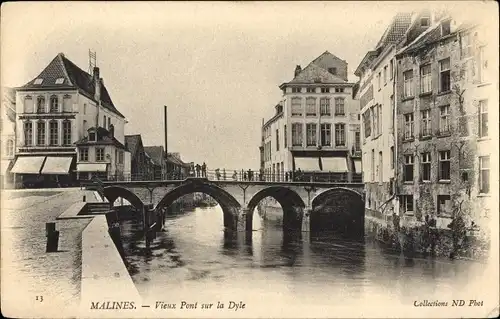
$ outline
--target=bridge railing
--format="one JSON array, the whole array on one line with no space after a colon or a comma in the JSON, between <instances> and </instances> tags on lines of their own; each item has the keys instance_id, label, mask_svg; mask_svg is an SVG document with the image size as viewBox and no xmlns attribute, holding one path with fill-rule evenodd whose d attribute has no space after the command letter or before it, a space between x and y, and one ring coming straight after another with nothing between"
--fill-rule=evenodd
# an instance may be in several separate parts
<instances>
[{"instance_id":1,"label":"bridge railing","mask_svg":"<svg viewBox=\"0 0 500 319\"><path fill-rule=\"evenodd\" d=\"M361 173L335 172L301 172L301 171L277 173L263 173L258 170L233 170L217 169L215 170L208 170L204 172L186 174L184 173L172 172L158 176L149 173L141 174L109 174L105 176L100 175L99 179L103 181L142 181L165 180L183 180L190 177L206 178L213 181L253 181L276 182L290 182L333 183L337 182L342 183L349 183L347 182L359 183L363 183L363 177ZM80 180L81 185L92 184L92 179L87 180Z\"/></svg>"}]
</instances>

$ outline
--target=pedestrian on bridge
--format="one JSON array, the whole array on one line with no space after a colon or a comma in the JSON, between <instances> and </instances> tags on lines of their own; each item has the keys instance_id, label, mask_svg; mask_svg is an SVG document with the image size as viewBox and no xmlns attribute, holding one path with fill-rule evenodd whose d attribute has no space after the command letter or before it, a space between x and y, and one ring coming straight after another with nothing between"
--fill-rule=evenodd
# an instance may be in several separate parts
<instances>
[{"instance_id":1,"label":"pedestrian on bridge","mask_svg":"<svg viewBox=\"0 0 500 319\"><path fill-rule=\"evenodd\" d=\"M235 169L232 177L234 181L237 181L237 178L238 174L236 170Z\"/></svg>"},{"instance_id":2,"label":"pedestrian on bridge","mask_svg":"<svg viewBox=\"0 0 500 319\"><path fill-rule=\"evenodd\" d=\"M207 167L204 161L201 168L202 172L202 177L208 178L207 177Z\"/></svg>"},{"instance_id":3,"label":"pedestrian on bridge","mask_svg":"<svg viewBox=\"0 0 500 319\"><path fill-rule=\"evenodd\" d=\"M219 180L220 180L220 176L221 176L219 168L218 167L215 171L216 179Z\"/></svg>"},{"instance_id":4,"label":"pedestrian on bridge","mask_svg":"<svg viewBox=\"0 0 500 319\"><path fill-rule=\"evenodd\" d=\"M223 180L226 180L226 172L224 167L223 172Z\"/></svg>"},{"instance_id":5,"label":"pedestrian on bridge","mask_svg":"<svg viewBox=\"0 0 500 319\"><path fill-rule=\"evenodd\" d=\"M253 173L251 169L249 169L248 172L248 180L251 181L253 180Z\"/></svg>"},{"instance_id":6,"label":"pedestrian on bridge","mask_svg":"<svg viewBox=\"0 0 500 319\"><path fill-rule=\"evenodd\" d=\"M196 164L196 177L200 177L200 173L201 167L199 164Z\"/></svg>"}]
</instances>

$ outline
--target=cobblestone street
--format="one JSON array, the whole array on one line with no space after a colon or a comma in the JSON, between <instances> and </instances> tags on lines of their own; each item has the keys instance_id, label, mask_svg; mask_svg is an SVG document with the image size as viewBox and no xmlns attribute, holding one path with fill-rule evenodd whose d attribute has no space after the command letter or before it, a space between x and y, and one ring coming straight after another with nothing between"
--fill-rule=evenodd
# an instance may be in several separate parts
<instances>
[{"instance_id":1,"label":"cobblestone street","mask_svg":"<svg viewBox=\"0 0 500 319\"><path fill-rule=\"evenodd\" d=\"M73 309L79 303L81 268L81 232L89 224L90 219L61 220L56 222L56 228L60 233L58 253L46 253L45 223L52 221L74 203L82 200L83 191L76 189L46 189L37 190L2 191L2 198L1 241L2 245L2 286L3 302L2 309L4 314L15 313L17 317L25 314L42 313L47 317L61 316L68 310ZM16 309L4 309L5 304Z\"/></svg>"}]
</instances>

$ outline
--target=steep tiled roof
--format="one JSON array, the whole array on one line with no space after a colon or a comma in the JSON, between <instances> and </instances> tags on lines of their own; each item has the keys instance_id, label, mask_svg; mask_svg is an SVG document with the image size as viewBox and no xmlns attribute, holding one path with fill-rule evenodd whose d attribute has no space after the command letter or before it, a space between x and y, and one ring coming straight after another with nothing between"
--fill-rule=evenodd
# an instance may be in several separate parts
<instances>
[{"instance_id":1,"label":"steep tiled roof","mask_svg":"<svg viewBox=\"0 0 500 319\"><path fill-rule=\"evenodd\" d=\"M135 135L125 135L125 145L127 149L131 152L133 158L135 156L137 149L137 148L142 142L140 133Z\"/></svg>"},{"instance_id":2,"label":"steep tiled roof","mask_svg":"<svg viewBox=\"0 0 500 319\"><path fill-rule=\"evenodd\" d=\"M15 122L16 118L15 101L15 97L16 93L14 89L7 87L3 87L1 88L2 92L2 99L7 101L7 103L3 103L2 107L2 109L4 105L8 106L5 109L5 114L7 117L11 122Z\"/></svg>"},{"instance_id":3,"label":"steep tiled roof","mask_svg":"<svg viewBox=\"0 0 500 319\"><path fill-rule=\"evenodd\" d=\"M113 145L117 147L122 149L126 149L125 145L124 145L115 138L110 136L110 132L106 129L102 127L98 127L97 131L98 141L90 141L89 142L88 137L85 137L74 143L74 144L78 146L89 145ZM95 129L95 127L94 127L93 127L88 130Z\"/></svg>"},{"instance_id":4,"label":"steep tiled roof","mask_svg":"<svg viewBox=\"0 0 500 319\"><path fill-rule=\"evenodd\" d=\"M150 156L153 161L155 165L161 165L161 164L164 159L165 154L164 151L163 146L145 146L144 149L145 152Z\"/></svg>"},{"instance_id":5,"label":"steep tiled roof","mask_svg":"<svg viewBox=\"0 0 500 319\"><path fill-rule=\"evenodd\" d=\"M61 53L59 53L37 77L27 83L19 89L58 89L67 87L76 88L89 98L95 101L94 99L95 89L95 84L93 80L93 76L80 68ZM107 90L104 84L101 81L101 100L102 106L120 116L124 117L115 107ZM35 84L36 79L42 79L43 81L39 84ZM56 79L63 79L62 83L56 84Z\"/></svg>"},{"instance_id":6,"label":"steep tiled roof","mask_svg":"<svg viewBox=\"0 0 500 319\"><path fill-rule=\"evenodd\" d=\"M391 23L382 36L375 48L377 49L384 46L389 43L395 43L399 41L406 33L412 21L411 19L412 15L411 13L398 13L393 19Z\"/></svg>"},{"instance_id":7,"label":"steep tiled roof","mask_svg":"<svg viewBox=\"0 0 500 319\"><path fill-rule=\"evenodd\" d=\"M299 83L303 84L322 83L345 83L345 81L341 78L332 74L326 70L320 67L313 63L311 63L305 68L291 81L288 83Z\"/></svg>"}]
</instances>

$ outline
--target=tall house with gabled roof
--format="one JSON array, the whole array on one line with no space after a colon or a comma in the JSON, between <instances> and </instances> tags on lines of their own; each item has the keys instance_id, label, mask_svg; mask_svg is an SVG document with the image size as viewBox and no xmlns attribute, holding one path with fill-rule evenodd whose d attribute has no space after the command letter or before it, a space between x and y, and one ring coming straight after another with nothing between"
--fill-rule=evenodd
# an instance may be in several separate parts
<instances>
[{"instance_id":1,"label":"tall house with gabled roof","mask_svg":"<svg viewBox=\"0 0 500 319\"><path fill-rule=\"evenodd\" d=\"M99 162L99 171L102 176L103 163L106 167L106 171L112 169L114 156L98 151L98 158L93 159L83 156L77 157L77 151L76 142L88 137L90 128L98 129L99 127L108 130L112 127L114 132L113 138L120 144L124 144L124 126L127 120L118 110L114 104L99 72L99 67L95 67L92 74L87 73L67 58L63 53L59 53L43 70L39 75L21 87L16 89L16 126L18 127L16 139L16 161L11 171L16 174L16 181L27 186L37 184L49 185L53 182L62 185L69 185L75 182L78 170L85 167L86 173L92 173L92 169L87 162Z\"/></svg>"},{"instance_id":2,"label":"tall house with gabled roof","mask_svg":"<svg viewBox=\"0 0 500 319\"><path fill-rule=\"evenodd\" d=\"M360 135L359 104L353 97L354 83L348 83L348 65L346 61L339 58L326 51L302 69L299 65L295 69L294 76L292 80L279 86L283 93L283 99L275 106L276 114L262 126L262 144L263 160L261 164L265 178L276 180L289 179L305 179L354 180L361 180L360 171L361 167L360 156Z\"/></svg>"}]
</instances>

